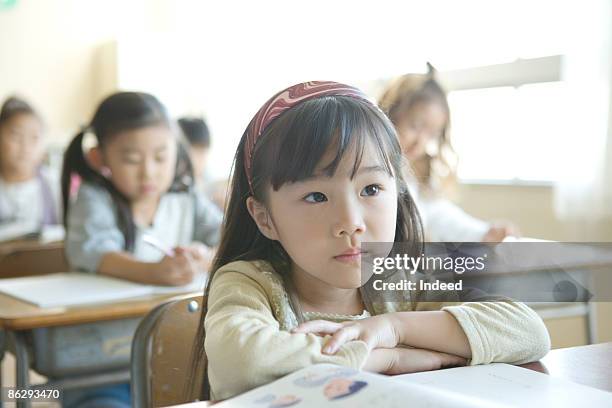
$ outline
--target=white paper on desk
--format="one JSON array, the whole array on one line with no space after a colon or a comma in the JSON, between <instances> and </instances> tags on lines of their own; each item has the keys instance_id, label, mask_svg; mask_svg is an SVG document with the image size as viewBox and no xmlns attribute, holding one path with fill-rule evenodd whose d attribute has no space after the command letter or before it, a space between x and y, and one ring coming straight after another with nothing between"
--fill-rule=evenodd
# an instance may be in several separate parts
<instances>
[{"instance_id":1,"label":"white paper on desk","mask_svg":"<svg viewBox=\"0 0 612 408\"><path fill-rule=\"evenodd\" d=\"M0 292L30 303L42 308L62 307L113 302L150 295L159 294L185 293L195 291L200 291L202 287L203 277L199 278L190 284L182 287L165 287L146 285L99 275L79 272L70 272L28 277L7 279L0 279Z\"/></svg>"},{"instance_id":2,"label":"white paper on desk","mask_svg":"<svg viewBox=\"0 0 612 408\"><path fill-rule=\"evenodd\" d=\"M25 222L16 222L3 225L0 229L0 241L7 241L20 238L30 234L35 233L39 229L39 225L35 222L27 221Z\"/></svg>"},{"instance_id":3,"label":"white paper on desk","mask_svg":"<svg viewBox=\"0 0 612 408\"><path fill-rule=\"evenodd\" d=\"M358 372L349 368L325 364L305 368L271 383L215 405L221 407L279 407L283 406L308 407L375 407L379 408L422 407L520 407L530 406L547 407L572 407L585 405L591 407L612 407L612 393L580 385L523 368L502 364L466 367L390 377L364 372Z\"/></svg>"},{"instance_id":4,"label":"white paper on desk","mask_svg":"<svg viewBox=\"0 0 612 408\"><path fill-rule=\"evenodd\" d=\"M208 273L201 272L196 275L191 283L187 285L178 287L174 286L151 286L153 294L169 294L173 293L196 292L203 292L204 288L206 284Z\"/></svg>"},{"instance_id":5,"label":"white paper on desk","mask_svg":"<svg viewBox=\"0 0 612 408\"><path fill-rule=\"evenodd\" d=\"M65 236L65 229L63 225L50 225L46 226L43 226L40 232L40 236L39 241L44 244L44 243L59 242L64 240Z\"/></svg>"},{"instance_id":6,"label":"white paper on desk","mask_svg":"<svg viewBox=\"0 0 612 408\"><path fill-rule=\"evenodd\" d=\"M364 408L447 407L460 408L497 407L496 402L492 403L441 390L436 390L430 386L394 380L393 378L329 364L318 364L297 371L276 381L215 405L221 408L232 407L272 408L283 407L337 407Z\"/></svg>"}]
</instances>

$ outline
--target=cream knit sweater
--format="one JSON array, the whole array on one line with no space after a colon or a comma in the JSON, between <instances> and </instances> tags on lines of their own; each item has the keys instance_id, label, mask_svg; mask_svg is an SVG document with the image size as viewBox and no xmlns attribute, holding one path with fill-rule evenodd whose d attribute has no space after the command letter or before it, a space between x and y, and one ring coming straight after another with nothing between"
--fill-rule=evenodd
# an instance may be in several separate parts
<instances>
[{"instance_id":1,"label":"cream knit sweater","mask_svg":"<svg viewBox=\"0 0 612 408\"><path fill-rule=\"evenodd\" d=\"M299 324L292 308L281 277L266 261L237 261L224 266L215 273L208 299L208 309L205 321L206 336L205 342L212 399L226 399L272 381L304 367L319 363L330 363L361 369L368 356L368 349L364 341L352 341L343 345L335 355L324 355L321 350L326 338L311 334L293 334L288 331ZM412 305L408 303L399 305L385 304L381 313L405 310L443 310L453 315L462 327L469 341L472 354L471 365L501 362L517 364L539 360L551 349L549 335L541 319L532 309L520 302L486 302L423 302ZM346 320L367 317L367 313L361 316L338 316L333 320Z\"/></svg>"}]
</instances>

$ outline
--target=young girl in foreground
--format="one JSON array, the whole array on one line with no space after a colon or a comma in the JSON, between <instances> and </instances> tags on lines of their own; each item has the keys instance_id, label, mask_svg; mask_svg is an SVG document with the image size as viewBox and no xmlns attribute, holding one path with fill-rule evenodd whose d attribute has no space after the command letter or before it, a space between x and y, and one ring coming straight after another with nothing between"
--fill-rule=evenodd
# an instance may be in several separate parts
<instances>
[{"instance_id":1,"label":"young girl in foreground","mask_svg":"<svg viewBox=\"0 0 612 408\"><path fill-rule=\"evenodd\" d=\"M237 150L230 198L220 245L214 262L207 292L207 313L199 334L205 334L205 348L212 399L225 399L312 364L331 363L382 373L402 373L434 369L446 366L498 362L520 363L539 359L549 351L549 336L541 319L530 308L519 302L448 303L384 302L361 290L360 250L362 242L421 242L419 217L402 177L402 155L393 126L386 116L357 89L333 82L310 82L296 85L278 93L261 108L247 128Z\"/></svg>"},{"instance_id":2,"label":"young girl in foreground","mask_svg":"<svg viewBox=\"0 0 612 408\"><path fill-rule=\"evenodd\" d=\"M222 215L212 203L189 189L191 177L188 159L181 154L176 131L169 118L163 105L154 97L145 93L121 92L106 98L97 109L89 129L95 136L98 145L85 157L82 146L85 130L74 137L65 154L62 182L65 216L67 226L66 251L69 262L75 268L144 283L163 285L183 285L189 283L198 269L208 270L212 256L210 248L217 244ZM76 174L83 180L75 201L70 203L70 189L72 177ZM146 243L152 241L161 249Z\"/></svg>"}]
</instances>

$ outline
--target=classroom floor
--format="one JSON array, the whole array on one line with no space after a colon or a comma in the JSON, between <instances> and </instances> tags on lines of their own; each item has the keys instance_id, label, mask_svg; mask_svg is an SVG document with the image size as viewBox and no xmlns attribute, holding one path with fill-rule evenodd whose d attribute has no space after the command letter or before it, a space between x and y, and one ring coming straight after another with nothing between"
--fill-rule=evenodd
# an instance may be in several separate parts
<instances>
[{"instance_id":1,"label":"classroom floor","mask_svg":"<svg viewBox=\"0 0 612 408\"><path fill-rule=\"evenodd\" d=\"M13 355L7 352L4 357L1 368L2 372L2 387L15 387L15 359ZM60 403L44 402L32 403L32 408L61 408ZM41 383L46 381L47 379L30 370L30 378L33 383ZM4 403L4 407L9 408L16 408L16 403Z\"/></svg>"}]
</instances>

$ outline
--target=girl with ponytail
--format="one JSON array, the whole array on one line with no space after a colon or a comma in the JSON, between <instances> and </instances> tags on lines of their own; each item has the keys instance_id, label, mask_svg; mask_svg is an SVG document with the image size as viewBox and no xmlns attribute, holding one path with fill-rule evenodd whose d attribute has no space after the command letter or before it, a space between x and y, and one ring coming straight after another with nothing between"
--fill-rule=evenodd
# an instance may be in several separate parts
<instances>
[{"instance_id":1,"label":"girl with ponytail","mask_svg":"<svg viewBox=\"0 0 612 408\"><path fill-rule=\"evenodd\" d=\"M100 103L89 126L82 129L72 140L65 153L62 175L62 192L67 233L65 246L68 260L72 267L89 272L94 272L144 283L163 285L182 285L190 283L198 270L208 271L212 257L212 247L217 244L222 216L211 202L191 190L191 165L176 130L163 105L152 95L135 92L121 92L111 95ZM89 133L95 137L97 145L85 155L82 142ZM80 178L80 186L75 198L71 191L75 177ZM167 248L165 255L159 248L146 244L152 240Z\"/></svg>"}]
</instances>

